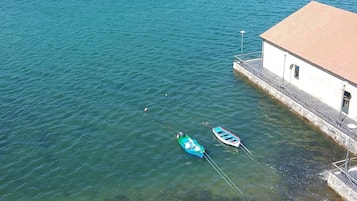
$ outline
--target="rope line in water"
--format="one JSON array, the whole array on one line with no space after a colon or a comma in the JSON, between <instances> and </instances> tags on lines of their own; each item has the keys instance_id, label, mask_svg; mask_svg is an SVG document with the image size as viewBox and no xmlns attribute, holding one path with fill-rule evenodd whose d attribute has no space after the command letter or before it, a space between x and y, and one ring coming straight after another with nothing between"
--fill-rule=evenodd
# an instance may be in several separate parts
<instances>
[{"instance_id":1,"label":"rope line in water","mask_svg":"<svg viewBox=\"0 0 357 201\"><path fill-rule=\"evenodd\" d=\"M247 156L254 162L258 165L263 168L264 171L268 171L269 169L269 173L270 171L275 172L271 167L267 166L267 164L263 164L256 159L251 151L241 142L239 147L240 147ZM202 124L212 129L213 127L210 123L206 121L207 122L202 122Z\"/></svg>"},{"instance_id":2,"label":"rope line in water","mask_svg":"<svg viewBox=\"0 0 357 201\"><path fill-rule=\"evenodd\" d=\"M152 117L159 125L167 129L169 133L173 135L174 136L176 136L176 132L175 134L174 131L177 130L178 133L178 131L179 130L175 129L172 127L167 123L166 123L163 121L156 118Z\"/></svg>"},{"instance_id":3,"label":"rope line in water","mask_svg":"<svg viewBox=\"0 0 357 201\"><path fill-rule=\"evenodd\" d=\"M235 192L239 193L243 200L248 201L249 201L245 196L242 190L233 182L215 162L208 154L206 151L204 154L205 158L208 162L213 168L221 177ZM171 134L175 136L177 135L172 131L177 130L178 129L175 129L168 124L164 122L157 119L154 120L159 123L162 126L168 129Z\"/></svg>"},{"instance_id":4,"label":"rope line in water","mask_svg":"<svg viewBox=\"0 0 357 201\"><path fill-rule=\"evenodd\" d=\"M250 150L242 143L240 145L242 149L251 160L257 163L259 162L254 158L254 157Z\"/></svg>"},{"instance_id":5,"label":"rope line in water","mask_svg":"<svg viewBox=\"0 0 357 201\"><path fill-rule=\"evenodd\" d=\"M234 191L238 192L245 201L249 201L245 196L242 190L227 176L224 172L213 160L208 154L209 153L205 152L205 158L214 169L221 177Z\"/></svg>"}]
</instances>

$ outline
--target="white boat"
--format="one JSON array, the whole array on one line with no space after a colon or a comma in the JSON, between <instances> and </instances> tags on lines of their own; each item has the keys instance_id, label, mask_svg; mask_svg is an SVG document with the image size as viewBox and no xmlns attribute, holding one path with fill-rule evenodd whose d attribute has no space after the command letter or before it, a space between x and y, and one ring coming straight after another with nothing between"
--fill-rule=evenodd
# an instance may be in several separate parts
<instances>
[{"instance_id":1,"label":"white boat","mask_svg":"<svg viewBox=\"0 0 357 201\"><path fill-rule=\"evenodd\" d=\"M216 127L212 128L212 130L217 139L224 143L225 144L236 147L239 147L241 145L241 141L240 138L226 129L222 127L218 126L220 127Z\"/></svg>"}]
</instances>

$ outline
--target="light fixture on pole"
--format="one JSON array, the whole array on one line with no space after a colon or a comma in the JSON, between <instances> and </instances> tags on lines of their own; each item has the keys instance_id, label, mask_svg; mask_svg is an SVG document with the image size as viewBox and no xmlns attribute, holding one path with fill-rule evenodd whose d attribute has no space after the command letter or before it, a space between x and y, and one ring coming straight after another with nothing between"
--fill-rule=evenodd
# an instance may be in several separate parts
<instances>
[{"instance_id":1,"label":"light fixture on pole","mask_svg":"<svg viewBox=\"0 0 357 201\"><path fill-rule=\"evenodd\" d=\"M243 54L244 42L244 34L247 33L243 30L240 31L241 37L241 54Z\"/></svg>"}]
</instances>

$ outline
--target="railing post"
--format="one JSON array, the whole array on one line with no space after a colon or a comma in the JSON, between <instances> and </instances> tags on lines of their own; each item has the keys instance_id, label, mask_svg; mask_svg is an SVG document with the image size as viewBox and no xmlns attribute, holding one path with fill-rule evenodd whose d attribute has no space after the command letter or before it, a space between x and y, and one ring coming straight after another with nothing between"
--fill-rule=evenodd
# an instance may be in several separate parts
<instances>
[{"instance_id":1,"label":"railing post","mask_svg":"<svg viewBox=\"0 0 357 201\"><path fill-rule=\"evenodd\" d=\"M285 68L286 62L287 52L285 52L284 55L283 68L282 83L282 89L284 89L284 85L285 73Z\"/></svg>"},{"instance_id":2,"label":"railing post","mask_svg":"<svg viewBox=\"0 0 357 201\"><path fill-rule=\"evenodd\" d=\"M347 149L346 156L345 167L345 171L348 172L348 167L349 169L348 164L350 159L349 158L349 149Z\"/></svg>"}]
</instances>

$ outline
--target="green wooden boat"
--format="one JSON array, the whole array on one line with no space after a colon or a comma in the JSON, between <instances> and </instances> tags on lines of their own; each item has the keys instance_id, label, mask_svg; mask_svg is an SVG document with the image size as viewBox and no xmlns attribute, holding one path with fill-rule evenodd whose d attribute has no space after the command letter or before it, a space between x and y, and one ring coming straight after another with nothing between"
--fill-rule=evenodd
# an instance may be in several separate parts
<instances>
[{"instance_id":1,"label":"green wooden boat","mask_svg":"<svg viewBox=\"0 0 357 201\"><path fill-rule=\"evenodd\" d=\"M205 149L205 148L194 139L189 136L184 134L181 132L180 132L176 135L177 139L177 140L181 147L188 153L197 157L202 158L204 157Z\"/></svg>"}]
</instances>

